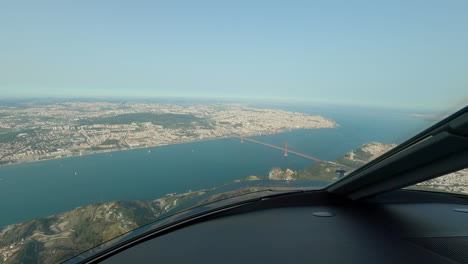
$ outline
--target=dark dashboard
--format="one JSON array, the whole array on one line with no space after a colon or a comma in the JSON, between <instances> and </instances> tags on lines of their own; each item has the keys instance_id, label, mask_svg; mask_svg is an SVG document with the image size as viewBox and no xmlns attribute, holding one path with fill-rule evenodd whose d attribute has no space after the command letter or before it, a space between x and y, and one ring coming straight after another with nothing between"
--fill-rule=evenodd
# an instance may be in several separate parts
<instances>
[{"instance_id":1,"label":"dark dashboard","mask_svg":"<svg viewBox=\"0 0 468 264\"><path fill-rule=\"evenodd\" d=\"M104 259L101 263L293 263L468 263L468 199L428 192L401 190L377 196L364 202L350 201L328 193L319 191L289 194L249 203L190 221L171 230L166 230Z\"/></svg>"}]
</instances>

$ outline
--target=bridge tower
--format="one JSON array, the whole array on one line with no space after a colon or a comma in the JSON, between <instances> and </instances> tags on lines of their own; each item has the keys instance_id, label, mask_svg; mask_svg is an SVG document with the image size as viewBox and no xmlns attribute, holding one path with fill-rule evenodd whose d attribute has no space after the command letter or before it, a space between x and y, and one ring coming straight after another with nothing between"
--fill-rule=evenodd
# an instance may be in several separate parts
<instances>
[{"instance_id":1,"label":"bridge tower","mask_svg":"<svg viewBox=\"0 0 468 264\"><path fill-rule=\"evenodd\" d=\"M288 142L285 142L284 145L284 156L287 157L288 155Z\"/></svg>"},{"instance_id":2,"label":"bridge tower","mask_svg":"<svg viewBox=\"0 0 468 264\"><path fill-rule=\"evenodd\" d=\"M240 135L241 143L244 143L244 138L245 137L241 136Z\"/></svg>"}]
</instances>

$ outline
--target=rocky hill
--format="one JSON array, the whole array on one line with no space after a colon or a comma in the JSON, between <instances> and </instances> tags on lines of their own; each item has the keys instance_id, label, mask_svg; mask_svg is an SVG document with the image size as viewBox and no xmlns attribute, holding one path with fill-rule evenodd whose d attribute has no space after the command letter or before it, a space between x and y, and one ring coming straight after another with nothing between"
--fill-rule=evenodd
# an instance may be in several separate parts
<instances>
[{"instance_id":1,"label":"rocky hill","mask_svg":"<svg viewBox=\"0 0 468 264\"><path fill-rule=\"evenodd\" d=\"M171 195L156 200L146 201L124 201L110 202L85 206L60 214L40 219L35 219L5 227L0 233L0 263L59 263L73 256L110 239L153 221L159 216L169 211L180 204L204 193L200 191L177 195Z\"/></svg>"}]
</instances>

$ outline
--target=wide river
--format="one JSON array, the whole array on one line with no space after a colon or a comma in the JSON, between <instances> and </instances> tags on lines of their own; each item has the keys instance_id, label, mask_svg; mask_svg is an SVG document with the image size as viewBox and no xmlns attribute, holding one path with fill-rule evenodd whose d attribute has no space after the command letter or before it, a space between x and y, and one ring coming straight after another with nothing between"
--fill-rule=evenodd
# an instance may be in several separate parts
<instances>
[{"instance_id":1,"label":"wide river","mask_svg":"<svg viewBox=\"0 0 468 264\"><path fill-rule=\"evenodd\" d=\"M267 175L272 167L303 169L314 161L291 154L285 159L281 150L246 141L242 144L238 138L223 139L131 150L15 165L0 168L0 227L29 219L42 217L70 210L76 207L93 203L117 200L154 199L164 196L168 193L178 193L212 187L251 175ZM332 119L341 125L337 128L306 130L295 130L277 135L259 136L254 139L280 146L287 140L290 149L313 156L323 160L333 160L366 142L400 143L435 122L411 116L411 111L340 107L270 106L276 108L319 115Z\"/></svg>"}]
</instances>

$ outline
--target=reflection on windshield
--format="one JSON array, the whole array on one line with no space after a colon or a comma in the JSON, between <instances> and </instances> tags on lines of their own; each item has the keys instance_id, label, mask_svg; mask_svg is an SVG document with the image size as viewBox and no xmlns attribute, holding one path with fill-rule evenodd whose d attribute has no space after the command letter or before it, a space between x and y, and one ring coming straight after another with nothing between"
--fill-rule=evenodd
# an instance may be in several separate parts
<instances>
[{"instance_id":1,"label":"reflection on windshield","mask_svg":"<svg viewBox=\"0 0 468 264\"><path fill-rule=\"evenodd\" d=\"M98 246L70 259L65 263L70 264L78 263L86 258L111 247L117 243L124 242L144 234L149 231L153 231L162 228L175 222L190 218L200 213L205 213L224 206L232 206L237 203L244 202L261 198L300 192L305 191L316 190L318 185L323 187L325 183L285 182L280 181L275 183L269 182L260 182L252 184L245 184L233 183L210 191L196 198L184 203L174 211L171 211L155 220L155 221L132 232L126 233L122 233L122 235L103 243Z\"/></svg>"}]
</instances>

